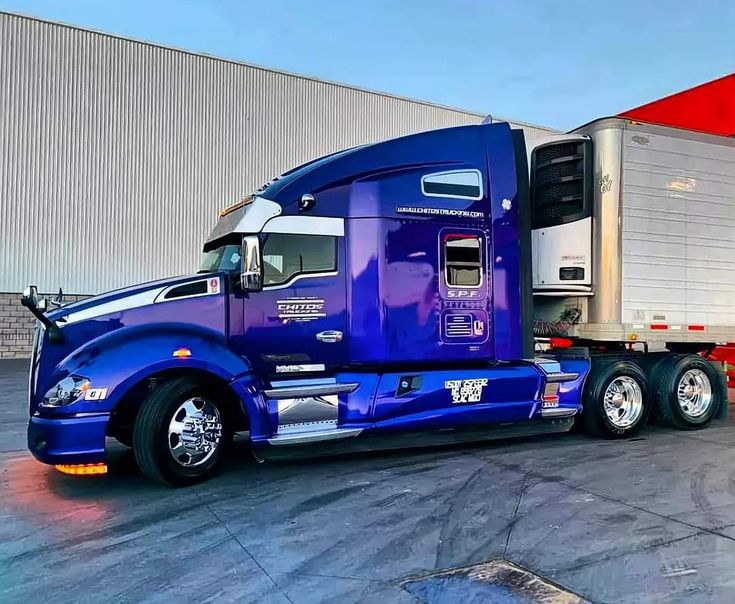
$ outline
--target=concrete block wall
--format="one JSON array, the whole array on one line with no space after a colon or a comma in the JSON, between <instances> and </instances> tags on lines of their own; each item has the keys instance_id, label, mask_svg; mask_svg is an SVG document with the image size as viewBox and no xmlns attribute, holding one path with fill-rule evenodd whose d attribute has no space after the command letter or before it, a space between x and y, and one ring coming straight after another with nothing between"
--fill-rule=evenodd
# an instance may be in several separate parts
<instances>
[{"instance_id":1,"label":"concrete block wall","mask_svg":"<svg viewBox=\"0 0 735 604\"><path fill-rule=\"evenodd\" d=\"M13 358L30 358L35 324L35 318L20 304L20 293L0 293L0 359ZM88 296L80 295L70 295L64 294L63 302L66 304L80 300ZM56 294L44 294L39 297L55 298Z\"/></svg>"}]
</instances>

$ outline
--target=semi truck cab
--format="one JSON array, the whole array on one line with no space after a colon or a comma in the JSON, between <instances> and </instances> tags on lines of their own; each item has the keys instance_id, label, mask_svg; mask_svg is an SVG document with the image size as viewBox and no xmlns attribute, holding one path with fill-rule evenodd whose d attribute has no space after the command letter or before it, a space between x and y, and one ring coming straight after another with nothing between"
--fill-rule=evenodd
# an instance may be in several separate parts
<instances>
[{"instance_id":1,"label":"semi truck cab","mask_svg":"<svg viewBox=\"0 0 735 604\"><path fill-rule=\"evenodd\" d=\"M28 445L35 458L71 473L96 473L106 469L106 437L132 446L139 465L147 476L174 485L191 484L216 472L233 432L246 432L258 458L429 444L568 430L581 410L590 361L587 351L575 349L534 357L532 322L533 282L528 170L524 135L501 123L432 131L347 150L310 162L282 175L251 196L223 210L204 246L200 271L194 275L146 283L45 312L31 290L23 302L39 319L31 366ZM626 436L636 431L649 408L640 403L646 388L642 374L619 360L601 365L594 383L596 402L586 414L588 424L604 436Z\"/></svg>"}]
</instances>

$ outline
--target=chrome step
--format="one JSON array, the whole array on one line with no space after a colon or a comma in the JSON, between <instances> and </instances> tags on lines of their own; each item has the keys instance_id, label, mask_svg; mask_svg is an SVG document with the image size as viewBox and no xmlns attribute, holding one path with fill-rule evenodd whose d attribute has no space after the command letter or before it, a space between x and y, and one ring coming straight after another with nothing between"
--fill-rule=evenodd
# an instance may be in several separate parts
<instances>
[{"instance_id":1,"label":"chrome step","mask_svg":"<svg viewBox=\"0 0 735 604\"><path fill-rule=\"evenodd\" d=\"M269 444L276 446L306 444L314 442L320 442L355 437L360 434L363 430L362 428L350 428L346 429L332 428L333 429L315 430L310 430L299 432L295 432L280 433L272 438L268 439Z\"/></svg>"},{"instance_id":2,"label":"chrome step","mask_svg":"<svg viewBox=\"0 0 735 604\"><path fill-rule=\"evenodd\" d=\"M575 380L579 377L579 373L555 372L545 374L547 384L548 383L555 383L571 381Z\"/></svg>"},{"instance_id":3,"label":"chrome step","mask_svg":"<svg viewBox=\"0 0 735 604\"><path fill-rule=\"evenodd\" d=\"M300 398L344 394L352 392L358 387L359 383L328 383L324 384L307 384L266 389L264 392L265 396L270 399L281 399Z\"/></svg>"},{"instance_id":4,"label":"chrome step","mask_svg":"<svg viewBox=\"0 0 735 604\"><path fill-rule=\"evenodd\" d=\"M541 408L541 416L544 418L562 418L571 417L577 414L577 409L573 408L555 407L550 408Z\"/></svg>"}]
</instances>

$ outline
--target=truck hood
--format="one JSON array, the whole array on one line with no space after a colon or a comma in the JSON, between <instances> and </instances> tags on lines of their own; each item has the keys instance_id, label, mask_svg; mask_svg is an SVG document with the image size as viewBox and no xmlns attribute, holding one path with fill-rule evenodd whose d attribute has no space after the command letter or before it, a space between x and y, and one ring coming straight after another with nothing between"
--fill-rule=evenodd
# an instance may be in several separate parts
<instances>
[{"instance_id":1,"label":"truck hood","mask_svg":"<svg viewBox=\"0 0 735 604\"><path fill-rule=\"evenodd\" d=\"M131 344L155 351L155 343L181 339L182 345L198 335L208 337L209 341L226 339L227 315L228 304L226 293L228 281L225 273L208 273L153 281L110 292L56 309L46 315L60 328L61 340L51 342L47 331L39 328L32 353L32 366L30 382L31 414L36 410L40 396L65 376L75 372L83 375L90 360L101 357L115 359L116 352ZM166 347L166 359L172 352Z\"/></svg>"},{"instance_id":2,"label":"truck hood","mask_svg":"<svg viewBox=\"0 0 735 604\"><path fill-rule=\"evenodd\" d=\"M94 318L152 304L173 287L191 282L197 282L206 280L211 277L217 281L218 285L215 291L210 293L219 293L220 276L213 274L200 274L196 275L180 276L142 283L97 295L53 310L46 314L50 319L59 323L60 327L83 320Z\"/></svg>"}]
</instances>

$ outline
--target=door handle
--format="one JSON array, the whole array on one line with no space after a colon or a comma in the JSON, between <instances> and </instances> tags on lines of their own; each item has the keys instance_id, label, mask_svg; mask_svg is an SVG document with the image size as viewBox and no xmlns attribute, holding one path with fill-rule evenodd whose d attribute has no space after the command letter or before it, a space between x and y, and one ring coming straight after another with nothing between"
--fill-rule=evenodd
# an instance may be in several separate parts
<instances>
[{"instance_id":1,"label":"door handle","mask_svg":"<svg viewBox=\"0 0 735 604\"><path fill-rule=\"evenodd\" d=\"M328 330L316 334L316 339L322 342L329 343L336 343L342 341L343 333L340 331L332 330Z\"/></svg>"}]
</instances>

